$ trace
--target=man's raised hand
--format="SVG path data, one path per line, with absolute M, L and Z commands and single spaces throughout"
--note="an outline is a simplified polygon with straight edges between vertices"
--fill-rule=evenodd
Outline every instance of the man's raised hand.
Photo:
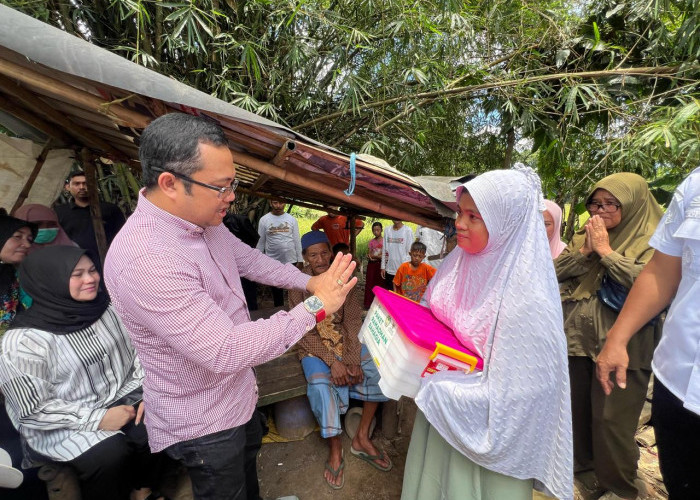
M 309 281 L 307 285 L 307 290 L 314 294 L 323 302 L 325 311 L 327 315 L 333 314 L 341 307 L 348 293 L 357 284 L 357 278 L 353 276 L 353 272 L 356 266 L 351 254 L 343 254 L 339 252 L 331 264 L 327 271 L 317 276 L 313 276 Z

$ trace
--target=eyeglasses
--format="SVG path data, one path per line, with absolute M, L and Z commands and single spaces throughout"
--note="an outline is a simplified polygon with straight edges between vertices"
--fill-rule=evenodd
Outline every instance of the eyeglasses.
M 591 213 L 599 212 L 601 208 L 605 211 L 603 212 L 611 213 L 616 212 L 621 206 L 620 204 L 609 202 L 601 203 L 595 202 L 591 202 L 586 204 L 586 209 Z
M 212 185 L 195 180 L 188 176 L 169 170 L 152 167 L 151 170 L 158 172 L 166 172 L 171 174 L 178 178 L 198 185 L 204 187 L 211 189 L 218 192 L 219 199 L 225 198 L 232 194 L 235 191 L 239 184 L 239 180 L 235 179 L 229 186 L 225 187 L 221 187 Z

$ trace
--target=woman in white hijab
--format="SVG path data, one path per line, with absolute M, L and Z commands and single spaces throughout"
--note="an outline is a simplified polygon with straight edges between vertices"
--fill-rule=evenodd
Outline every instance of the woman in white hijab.
M 573 498 L 572 438 L 569 382 L 561 305 L 547 238 L 542 220 L 543 203 L 540 181 L 532 169 L 521 167 L 515 170 L 490 171 L 458 188 L 457 247 L 445 260 L 430 284 L 424 299 L 438 318 L 454 330 L 461 342 L 484 358 L 485 367 L 482 373 L 441 372 L 425 377 L 416 399 L 419 409 L 413 431 L 404 476 L 402 500 L 506 498 L 510 500 L 532 499 L 532 487 L 564 500 Z
M 557 203 L 545 199 L 544 201 L 546 209 L 543 213 L 544 222 L 549 243 L 551 256 L 554 259 L 559 256 L 566 247 L 566 244 L 561 239 L 562 210 Z

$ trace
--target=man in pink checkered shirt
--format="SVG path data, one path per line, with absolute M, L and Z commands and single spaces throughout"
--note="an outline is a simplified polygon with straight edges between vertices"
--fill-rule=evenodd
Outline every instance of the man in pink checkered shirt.
M 152 451 L 163 451 L 189 468 L 195 499 L 259 499 L 256 460 L 262 437 L 262 422 L 256 409 L 257 389 L 253 367 L 281 355 L 327 314 L 337 311 L 357 279 L 351 278 L 354 267 L 350 254 L 337 259 L 326 273 L 311 278 L 291 264 L 282 264 L 243 244 L 220 223 L 235 198 L 236 178 L 232 156 L 221 128 L 208 119 L 174 112 L 154 120 L 143 132 L 139 152 L 145 185 L 139 197 L 137 209 L 111 244 L 105 266 L 105 281 L 114 305 L 129 332 L 147 374 L 144 383 L 145 422 Z M 278 287 L 309 291 L 315 295 L 289 312 L 279 312 L 269 319 L 251 322 L 239 277 Z

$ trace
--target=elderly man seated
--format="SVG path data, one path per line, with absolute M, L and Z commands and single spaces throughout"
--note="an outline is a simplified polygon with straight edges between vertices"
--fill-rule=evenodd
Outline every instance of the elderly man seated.
M 382 451 L 378 451 L 369 438 L 369 428 L 379 403 L 387 400 L 378 387 L 379 375 L 368 351 L 357 339 L 361 324 L 362 307 L 355 289 L 351 289 L 341 309 L 320 322 L 299 341 L 301 362 L 308 384 L 307 393 L 312 409 L 321 429 L 321 436 L 328 440 L 330 450 L 324 473 L 325 478 L 332 489 L 341 489 L 344 483 L 343 469 L 345 464 L 342 450 L 340 416 L 348 411 L 349 397 L 364 401 L 362 417 L 357 432 L 352 441 L 351 450 L 352 454 L 383 472 L 392 469 L 391 459 Z M 304 272 L 311 275 L 319 275 L 329 268 L 332 255 L 330 242 L 324 232 L 312 230 L 301 238 L 302 252 L 305 262 Z M 297 291 L 289 291 L 290 308 L 302 302 L 308 294 Z

